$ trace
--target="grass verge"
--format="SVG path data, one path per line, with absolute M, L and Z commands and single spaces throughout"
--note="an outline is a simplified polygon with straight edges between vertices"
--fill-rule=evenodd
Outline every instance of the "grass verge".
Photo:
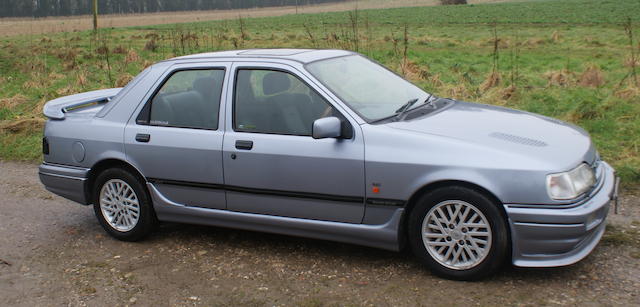
M 288 47 L 297 48 L 338 48 L 358 51 L 395 70 L 426 90 L 441 96 L 504 106 L 543 114 L 574 123 L 586 129 L 591 135 L 603 158 L 611 163 L 622 177 L 625 186 L 640 183 L 640 87 L 632 72 L 640 67 L 638 37 L 630 36 L 628 29 L 640 34 L 637 12 L 640 11 L 640 2 L 633 0 L 580 0 L 552 1 L 541 0 L 521 2 L 477 5 L 407 8 L 298 15 L 112 29 L 102 29 L 97 35 L 90 32 L 65 32 L 49 35 L 16 36 L 0 40 L 0 159 L 40 160 L 40 131 L 32 125 L 14 129 L 1 128 L 20 122 L 40 121 L 43 103 L 57 97 L 90 90 L 124 85 L 130 78 L 155 61 L 186 54 L 227 49 Z

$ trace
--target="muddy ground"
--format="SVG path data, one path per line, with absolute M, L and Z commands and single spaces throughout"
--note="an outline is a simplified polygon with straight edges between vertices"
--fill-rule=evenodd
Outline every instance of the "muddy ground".
M 395 253 L 353 245 L 228 229 L 165 223 L 159 231 L 143 242 L 131 243 L 117 241 L 107 236 L 96 221 L 91 208 L 78 205 L 46 192 L 38 181 L 36 165 L 0 161 L 0 306 L 68 305 L 73 306 L 121 306 L 264 305 L 309 306 L 342 305 L 361 306 L 477 305 L 484 306 L 511 305 L 517 306 L 560 305 L 598 306 L 603 305 L 640 305 L 640 195 L 627 191 L 622 198 L 620 215 L 610 215 L 608 232 L 603 241 L 589 257 L 574 266 L 551 269 L 516 269 L 508 267 L 492 278 L 478 282 L 458 282 L 446 280 L 434 276 L 407 253 Z

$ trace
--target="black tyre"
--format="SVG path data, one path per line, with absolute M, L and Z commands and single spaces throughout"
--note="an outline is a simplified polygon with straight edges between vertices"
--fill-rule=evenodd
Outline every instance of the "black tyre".
M 95 214 L 99 222 L 108 233 L 115 238 L 125 241 L 137 241 L 142 239 L 150 233 L 151 233 L 157 224 L 157 219 L 153 210 L 150 198 L 145 187 L 136 177 L 125 170 L 120 168 L 112 168 L 104 171 L 98 175 L 95 181 L 92 193 Z
M 456 186 L 438 188 L 423 195 L 419 198 L 409 217 L 408 224 L 409 243 L 415 255 L 436 274 L 449 279 L 460 280 L 476 280 L 487 276 L 498 270 L 504 262 L 508 252 L 508 242 L 509 238 L 507 226 L 498 204 L 481 193 L 469 188 Z

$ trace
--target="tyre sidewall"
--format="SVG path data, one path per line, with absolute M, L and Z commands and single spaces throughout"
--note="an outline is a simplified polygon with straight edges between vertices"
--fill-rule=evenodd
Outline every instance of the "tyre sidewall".
M 419 198 L 416 205 L 412 211 L 408 222 L 409 243 L 415 255 L 436 274 L 446 278 L 458 280 L 475 280 L 483 278 L 495 272 L 504 263 L 508 248 L 508 232 L 504 217 L 497 204 L 486 196 L 472 189 L 461 187 L 443 187 L 425 194 Z M 472 268 L 464 270 L 456 270 L 445 267 L 432 258 L 423 242 L 421 230 L 423 221 L 430 209 L 439 203 L 448 200 L 459 200 L 464 201 L 474 206 L 484 214 L 488 221 L 491 228 L 492 242 L 489 253 L 481 263 Z
M 104 171 L 96 178 L 92 193 L 94 209 L 95 214 L 102 227 L 112 236 L 120 240 L 127 241 L 137 241 L 143 238 L 151 232 L 156 222 L 155 215 L 152 208 L 150 198 L 146 189 L 138 179 L 125 170 L 118 168 L 113 168 Z M 124 232 L 114 229 L 106 220 L 100 207 L 100 192 L 106 182 L 113 179 L 119 179 L 124 181 L 133 189 L 137 196 L 140 208 L 140 215 L 137 223 L 131 230 Z

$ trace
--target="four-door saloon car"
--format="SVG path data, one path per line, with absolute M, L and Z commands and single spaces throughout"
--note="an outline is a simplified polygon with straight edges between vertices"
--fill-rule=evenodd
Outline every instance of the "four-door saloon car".
M 39 169 L 40 181 L 52 192 L 93 208 L 100 223 L 111 236 L 126 241 L 140 240 L 162 221 L 220 226 L 338 241 L 397 251 L 407 246 L 435 273 L 453 279 L 476 279 L 490 274 L 507 260 L 520 267 L 547 267 L 569 265 L 587 256 L 602 238 L 610 201 L 617 189 L 613 168 L 600 159 L 587 133 L 576 126 L 539 115 L 498 107 L 440 98 L 426 92 L 365 57 L 349 51 L 276 49 L 231 51 L 190 55 L 160 62 L 144 70 L 124 88 L 101 90 L 59 98 L 46 103 L 43 111 L 48 118 L 43 139 L 44 162 Z

